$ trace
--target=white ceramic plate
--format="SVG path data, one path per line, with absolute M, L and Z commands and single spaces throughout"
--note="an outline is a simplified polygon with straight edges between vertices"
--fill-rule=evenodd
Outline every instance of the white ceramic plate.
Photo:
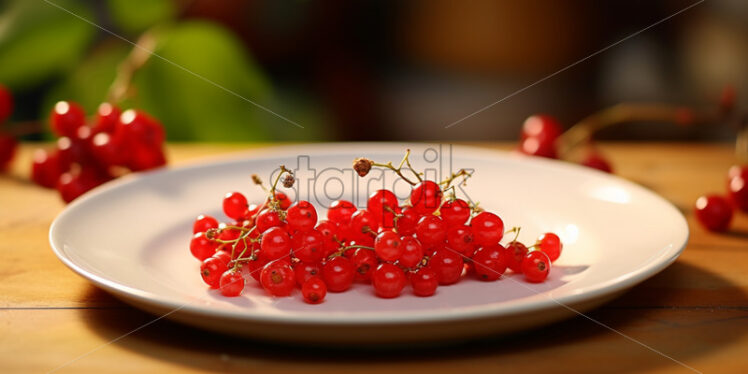
M 474 148 L 419 144 L 320 144 L 265 148 L 224 160 L 128 177 L 103 186 L 75 201 L 55 220 L 50 229 L 50 241 L 55 254 L 74 271 L 123 300 L 158 315 L 211 330 L 268 339 L 316 343 L 360 343 L 430 341 L 504 333 L 548 323 L 589 310 L 664 269 L 678 257 L 689 238 L 685 218 L 670 203 L 642 187 L 616 177 L 572 164 Z M 203 284 L 198 272 L 199 264 L 189 253 L 192 219 L 202 212 L 220 217 L 221 197 L 228 191 L 243 191 L 251 200 L 260 201 L 264 194 L 249 181 L 252 172 L 266 179 L 280 164 L 299 169 L 300 195 L 322 207 L 339 196 L 365 204 L 367 192 L 384 187 L 393 188 L 394 174 L 389 173 L 377 180 L 377 172 L 360 180 L 349 168 L 354 157 L 366 156 L 376 160 L 398 161 L 407 147 L 413 150 L 412 162 L 433 179 L 464 167 L 476 170 L 465 191 L 483 207 L 501 215 L 507 227 L 522 226 L 520 240 L 531 244 L 540 233 L 551 231 L 560 234 L 565 248 L 545 284 L 528 284 L 515 274 L 493 283 L 466 279 L 453 286 L 439 287 L 436 296 L 426 298 L 414 297 L 408 287 L 398 299 L 375 298 L 371 287 L 360 283 L 346 293 L 330 294 L 321 305 L 305 305 L 297 291 L 291 298 L 271 298 L 254 282 L 249 284 L 240 298 L 225 298 Z M 395 190 L 401 197 L 407 192 L 406 183 L 394 183 Z

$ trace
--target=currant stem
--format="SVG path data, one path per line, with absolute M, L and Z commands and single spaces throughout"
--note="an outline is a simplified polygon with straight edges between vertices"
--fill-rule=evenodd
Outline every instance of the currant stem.
M 342 256 L 347 250 L 360 248 L 367 249 L 372 251 L 376 250 L 372 247 L 360 245 L 349 245 L 351 246 L 346 246 L 342 247 L 335 252 L 329 255 L 328 254 L 328 259 L 331 259 L 338 256 Z

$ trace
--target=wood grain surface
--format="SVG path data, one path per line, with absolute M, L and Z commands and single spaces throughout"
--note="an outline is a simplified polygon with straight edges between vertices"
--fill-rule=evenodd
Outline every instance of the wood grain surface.
M 389 350 L 333 350 L 322 347 L 291 347 L 228 337 L 200 331 L 162 319 L 132 333 L 155 317 L 123 304 L 67 269 L 51 252 L 47 239 L 49 224 L 64 207 L 55 191 L 46 190 L 29 183 L 28 176 L 31 151 L 39 145 L 24 144 L 9 173 L 0 175 L 0 373 L 31 372 L 165 372 L 366 373 L 422 372 L 445 373 L 468 371 L 485 373 L 504 372 L 574 372 L 578 373 L 631 372 L 681 373 L 694 372 L 681 363 L 703 373 L 748 373 L 748 214 L 737 215 L 731 233 L 710 234 L 695 223 L 690 208 L 700 193 L 724 191 L 726 171 L 735 161 L 728 145 L 619 143 L 602 145 L 602 150 L 612 159 L 618 174 L 651 189 L 674 203 L 687 215 L 692 234 L 686 251 L 673 265 L 614 301 L 587 315 L 609 327 L 605 328 L 583 317 L 515 335 L 439 346 Z M 172 144 L 168 150 L 171 162 L 178 165 L 262 145 Z M 507 145 L 481 143 L 480 147 L 507 148 Z

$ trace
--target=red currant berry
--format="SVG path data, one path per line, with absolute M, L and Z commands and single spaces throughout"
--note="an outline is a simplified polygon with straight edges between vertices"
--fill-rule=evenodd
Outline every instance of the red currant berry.
M 356 274 L 355 278 L 361 280 L 367 281 L 371 279 L 371 275 L 379 263 L 375 255 L 371 250 L 363 248 L 357 248 L 351 256 L 350 259 L 355 268 Z
M 7 169 L 16 152 L 17 146 L 18 144 L 16 139 L 12 136 L 4 133 L 0 133 L 0 171 Z
M 399 296 L 408 281 L 404 273 L 398 266 L 388 263 L 382 263 L 377 267 L 372 276 L 372 282 L 376 295 L 383 298 L 393 298 Z
M 220 259 L 215 257 L 207 257 L 202 263 L 200 269 L 201 275 L 203 280 L 207 284 L 212 288 L 218 288 L 220 280 L 222 274 L 227 271 L 227 264 Z
M 60 166 L 59 158 L 56 152 L 49 152 L 43 149 L 39 149 L 34 152 L 33 156 L 31 177 L 34 182 L 41 186 L 49 188 L 54 188 L 56 185 L 62 172 Z
M 439 284 L 444 285 L 453 284 L 460 280 L 464 267 L 464 262 L 461 255 L 451 250 L 445 249 L 436 251 L 429 261 L 428 267 L 436 273 Z
M 442 192 L 438 184 L 429 180 L 418 183 L 412 190 L 410 198 L 411 205 L 421 214 L 428 214 L 433 212 L 440 206 L 442 198 Z
M 609 173 L 613 173 L 612 167 L 608 161 L 600 154 L 596 152 L 589 152 L 583 160 L 581 164 L 585 166 L 605 172 Z
M 477 250 L 472 258 L 474 266 L 474 270 L 478 278 L 483 281 L 494 281 L 499 279 L 507 269 L 507 261 L 505 255 L 505 248 L 498 244 L 492 246 L 482 247 Z
M 301 289 L 304 301 L 311 304 L 316 304 L 321 303 L 324 299 L 327 293 L 327 286 L 321 278 L 317 277 L 313 277 L 304 282 Z
M 395 220 L 395 226 L 398 232 L 402 235 L 411 235 L 415 234 L 416 225 L 421 216 L 414 208 L 410 207 L 406 207 L 402 209 L 401 213 Z
M 335 223 L 325 220 L 321 220 L 316 227 L 316 230 L 320 232 L 324 236 L 323 249 L 323 257 L 327 257 L 338 249 L 340 245 L 336 240 L 338 237 L 338 227 Z
M 5 122 L 9 118 L 12 113 L 13 109 L 13 99 L 12 95 L 6 86 L 0 85 L 0 123 Z
M 521 267 L 526 280 L 533 283 L 543 282 L 548 277 L 551 267 L 551 261 L 545 253 L 541 251 L 532 251 L 527 254 L 523 260 Z
M 295 230 L 304 231 L 312 229 L 317 224 L 317 212 L 313 205 L 307 201 L 298 201 L 290 206 L 287 211 L 286 219 L 290 227 Z
M 710 231 L 721 232 L 726 231 L 731 221 L 733 214 L 733 208 L 726 198 L 716 195 L 709 195 L 707 196 L 702 196 L 697 199 L 695 206 L 695 213 L 696 217 L 701 224 Z
M 282 225 L 282 222 L 277 212 L 269 209 L 264 209 L 256 216 L 256 226 L 260 233 L 262 233 L 269 229 L 273 227 L 278 227 Z
M 736 207 L 744 212 L 748 212 L 748 166 L 737 166 L 737 165 L 730 168 L 728 175 L 728 181 L 727 188 L 729 197 Z
M 309 278 L 320 276 L 320 266 L 316 263 L 313 264 L 309 263 L 300 262 L 293 267 L 297 284 L 300 288 Z
M 231 260 L 232 260 L 231 255 L 227 252 L 222 250 L 218 250 L 213 256 L 210 257 L 218 259 L 228 266 Z
M 105 102 L 100 104 L 97 110 L 96 118 L 93 130 L 94 134 L 103 133 L 111 134 L 113 133 L 121 115 L 121 110 L 116 106 Z
M 472 229 L 468 226 L 460 224 L 450 227 L 447 231 L 446 237 L 447 239 L 447 246 L 452 249 L 457 251 L 466 256 L 471 257 L 474 251 L 474 247 Z
M 300 231 L 293 235 L 292 240 L 293 245 L 292 245 L 294 256 L 303 262 L 314 263 L 321 261 L 325 252 L 324 245 L 325 239 L 324 235 L 315 229 L 312 229 L 308 231 Z
M 60 175 L 56 188 L 65 202 L 70 202 L 86 192 L 107 181 L 109 177 L 101 173 L 101 171 L 85 168 L 76 173 L 64 173 Z
M 256 281 L 260 282 L 261 271 L 268 262 L 269 261 L 261 257 L 256 258 L 258 259 L 247 261 L 247 268 L 249 273 Z
M 351 217 L 357 210 L 355 206 L 351 202 L 344 200 L 337 200 L 330 205 L 327 213 L 327 217 L 329 221 L 337 224 L 345 223 L 350 221 Z
M 455 200 L 446 202 L 440 209 L 442 218 L 449 228 L 449 226 L 461 225 L 465 224 L 469 217 L 471 212 L 469 204 L 461 199 L 455 199 Z
M 398 201 L 394 193 L 388 190 L 383 189 L 375 192 L 369 197 L 367 204 L 367 210 L 371 212 L 377 219 L 380 226 L 387 228 L 394 228 L 394 218 L 396 213 L 399 209 Z
M 59 136 L 75 137 L 79 127 L 84 126 L 85 124 L 85 113 L 82 107 L 77 103 L 65 101 L 60 101 L 54 105 L 51 115 L 51 123 L 53 132 Z
M 279 209 L 286 210 L 291 206 L 292 202 L 291 200 L 285 193 L 276 191 L 274 196 L 279 205 Z
M 559 238 L 556 234 L 552 233 L 545 233 L 539 237 L 537 243 L 538 249 L 544 252 L 549 258 L 551 262 L 555 262 L 560 256 L 563 246 Z
M 411 275 L 410 279 L 414 294 L 423 297 L 432 296 L 435 292 L 438 286 L 438 278 L 436 273 L 432 269 L 425 267 L 420 269 Z
M 235 297 L 241 295 L 244 288 L 245 282 L 244 278 L 241 273 L 235 270 L 231 269 L 223 273 L 220 278 L 219 283 L 219 289 L 222 295 L 228 297 Z
M 417 224 L 415 233 L 417 238 L 424 246 L 431 247 L 440 245 L 445 241 L 446 236 L 444 223 L 440 217 L 432 215 L 428 215 L 421 217 Z
M 401 236 L 401 246 L 403 249 L 402 255 L 399 257 L 398 264 L 406 268 L 410 268 L 414 267 L 419 264 L 422 260 L 424 255 L 424 251 L 422 246 L 419 241 L 411 236 Z
M 521 266 L 522 262 L 528 252 L 528 248 L 523 244 L 517 241 L 512 241 L 507 245 L 506 250 L 506 255 L 507 265 L 513 272 L 518 273 L 522 273 Z
M 404 249 L 401 244 L 400 235 L 392 231 L 383 231 L 375 238 L 374 246 L 376 254 L 382 261 L 393 262 L 398 260 L 402 254 Z
M 210 216 L 204 215 L 199 215 L 193 224 L 193 233 L 204 232 L 210 229 L 218 228 L 218 221 L 214 218 Z
M 226 194 L 223 200 L 223 210 L 226 215 L 230 218 L 237 220 L 242 220 L 247 212 L 248 210 L 248 203 L 246 197 L 242 194 L 238 192 L 232 192 Z
M 260 276 L 260 282 L 263 288 L 269 293 L 274 296 L 289 296 L 295 287 L 296 286 L 295 273 L 289 264 L 285 261 L 271 261 L 264 266 Z
M 495 214 L 488 212 L 482 212 L 472 218 L 470 225 L 472 227 L 474 242 L 480 246 L 488 246 L 497 244 L 502 238 L 504 234 L 504 225 L 502 220 Z
M 529 137 L 520 141 L 519 150 L 521 153 L 529 155 L 534 156 L 544 157 L 553 159 L 558 158 L 558 153 L 555 142 L 549 142 L 543 143 L 537 138 L 533 137 Z
M 377 222 L 376 218 L 372 213 L 367 210 L 360 210 L 351 215 L 351 227 L 352 235 L 354 240 L 363 237 L 370 236 L 367 234 L 376 232 L 377 226 Z
M 119 137 L 129 146 L 136 144 L 141 144 L 150 147 L 158 147 L 165 141 L 165 133 L 163 127 L 158 121 L 142 111 L 129 109 L 122 113 L 116 125 L 115 132 L 115 136 Z
M 285 229 L 278 227 L 274 227 L 263 232 L 261 242 L 261 253 L 263 257 L 269 260 L 275 260 L 289 255 L 291 250 L 291 239 Z
M 215 254 L 218 244 L 215 242 L 207 238 L 204 232 L 199 232 L 194 234 L 190 244 L 190 250 L 193 256 L 199 260 L 202 261 L 211 256 Z
M 327 286 L 329 291 L 334 292 L 342 292 L 350 288 L 355 276 L 355 267 L 349 259 L 342 256 L 336 256 L 325 263 L 322 268 L 322 278 Z
M 91 152 L 101 164 L 108 166 L 119 165 L 125 164 L 126 160 L 119 144 L 115 138 L 109 134 L 104 132 L 96 134 L 92 139 L 91 144 Z
M 537 114 L 529 117 L 524 122 L 522 127 L 520 139 L 532 138 L 536 138 L 543 142 L 553 142 L 561 135 L 562 129 L 558 121 L 552 116 L 544 114 Z

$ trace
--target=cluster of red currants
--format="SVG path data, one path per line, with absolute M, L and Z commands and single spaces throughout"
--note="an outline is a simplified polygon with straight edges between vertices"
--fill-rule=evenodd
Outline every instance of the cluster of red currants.
M 0 172 L 6 169 L 13 158 L 17 147 L 17 142 L 14 136 L 0 131 Z M 0 84 L 0 126 L 9 118 L 13 110 L 13 98 L 9 90 Z
M 739 166 L 739 164 L 729 168 L 727 182 L 727 196 L 725 197 L 717 194 L 705 195 L 698 198 L 695 205 L 695 214 L 699 222 L 706 228 L 711 231 L 722 232 L 728 229 L 733 216 L 734 209 L 748 213 L 748 165 Z
M 53 150 L 38 149 L 33 156 L 31 175 L 32 180 L 39 185 L 49 188 L 56 188 L 60 193 L 64 201 L 69 202 L 91 189 L 128 171 L 141 171 L 163 166 L 166 162 L 163 149 L 165 134 L 164 128 L 157 120 L 139 110 L 127 110 L 123 112 L 117 107 L 108 103 L 101 103 L 91 125 L 87 124 L 85 112 L 79 104 L 67 101 L 59 101 L 53 108 L 50 119 L 52 131 L 59 137 Z
M 564 131 L 556 118 L 552 116 L 544 114 L 537 114 L 529 117 L 524 122 L 521 130 L 520 139 L 518 150 L 524 154 L 555 159 L 559 159 L 559 154 L 558 150 L 560 137 Z M 612 173 L 612 168 L 610 162 L 597 151 L 589 150 L 581 161 L 582 165 L 610 173 Z
M 250 278 L 257 280 L 268 293 L 274 296 L 288 296 L 299 286 L 304 300 L 309 303 L 320 303 L 328 292 L 344 292 L 355 282 L 371 283 L 376 295 L 385 298 L 397 297 L 409 283 L 415 296 L 432 296 L 438 286 L 455 284 L 468 273 L 483 281 L 494 281 L 501 278 L 507 269 L 524 276 L 528 282 L 543 282 L 548 276 L 552 264 L 561 254 L 562 244 L 558 236 L 552 233 L 543 234 L 533 246 L 528 247 L 514 239 L 504 246 L 500 242 L 505 234 L 503 221 L 500 217 L 454 196 L 455 189 L 450 186 L 457 176 L 469 176 L 463 170 L 440 183 L 420 179 L 413 187 L 407 204 L 401 204 L 392 190 L 378 190 L 369 197 L 366 209 L 359 210 L 351 201 L 337 200 L 330 205 L 325 220 L 319 220 L 315 207 L 307 201 L 291 202 L 286 195 L 275 191 L 284 171 L 283 186 L 293 186 L 292 173 L 281 166 L 282 171 L 268 192 L 268 200 L 258 205 L 249 203 L 241 193 L 228 193 L 223 200 L 223 211 L 232 221 L 220 224 L 215 218 L 201 214 L 194 223 L 190 251 L 202 263 L 200 269 L 203 281 L 226 296 L 239 296 Z M 354 167 L 363 176 L 373 166 L 386 165 L 358 158 Z M 519 234 L 518 227 L 507 231 Z

